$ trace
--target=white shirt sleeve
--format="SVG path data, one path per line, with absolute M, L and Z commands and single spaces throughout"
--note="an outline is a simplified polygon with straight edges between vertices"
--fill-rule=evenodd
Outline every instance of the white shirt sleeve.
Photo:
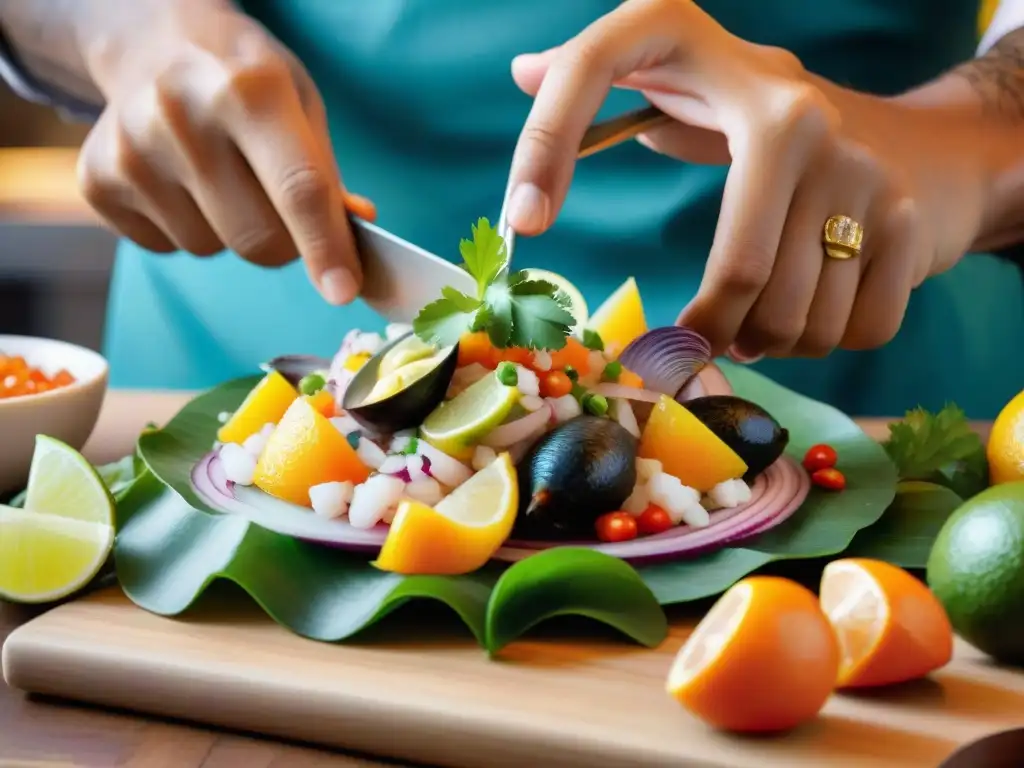
M 1006 35 L 1018 29 L 1024 28 L 1024 0 L 1000 0 L 989 27 L 986 31 L 977 49 L 977 56 L 983 55 L 997 42 Z

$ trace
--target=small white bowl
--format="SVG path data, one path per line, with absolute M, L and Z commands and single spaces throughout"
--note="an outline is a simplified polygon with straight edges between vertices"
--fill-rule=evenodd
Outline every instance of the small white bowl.
M 0 399 L 0 494 L 20 490 L 27 481 L 37 433 L 57 438 L 79 451 L 84 446 L 95 426 L 102 406 L 108 383 L 108 363 L 102 356 L 86 348 L 55 340 L 21 336 L 0 335 L 0 355 L 22 356 L 31 367 L 40 368 L 50 377 L 62 368 L 68 370 L 76 380 L 73 384 L 38 394 Z

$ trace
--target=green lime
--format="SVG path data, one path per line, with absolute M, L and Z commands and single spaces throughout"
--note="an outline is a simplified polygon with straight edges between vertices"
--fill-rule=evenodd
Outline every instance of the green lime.
M 993 486 L 965 502 L 947 520 L 934 543 L 927 565 L 927 579 L 929 586 L 943 604 L 954 628 L 961 637 L 998 660 L 1013 663 L 1024 663 L 1024 481 Z
M 575 320 L 575 324 L 573 328 L 574 333 L 582 333 L 582 329 L 589 323 L 589 313 L 586 301 L 579 289 L 566 278 L 556 273 L 540 269 L 524 269 L 529 280 L 543 280 L 551 283 L 561 290 L 569 300 L 571 305 L 569 309 Z
M 420 428 L 420 437 L 439 450 L 457 458 L 467 458 L 475 444 L 506 419 L 519 400 L 520 393 L 517 387 L 504 385 L 495 374 L 488 374 L 451 399 L 442 403 L 427 416 Z
M 114 540 L 114 505 L 110 495 L 95 469 L 75 450 L 58 440 L 40 434 L 37 438 L 30 474 L 24 510 L 0 506 L 0 597 L 19 602 L 40 603 L 60 599 L 80 590 L 93 578 L 107 560 Z
M 29 511 L 113 526 L 114 522 L 114 504 L 107 488 L 97 472 L 80 453 L 59 440 L 43 435 L 38 435 L 31 465 L 24 508 Z

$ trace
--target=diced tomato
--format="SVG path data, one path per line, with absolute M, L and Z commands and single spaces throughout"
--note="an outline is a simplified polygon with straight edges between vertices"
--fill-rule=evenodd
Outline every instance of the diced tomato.
M 620 511 L 604 514 L 595 520 L 595 531 L 598 539 L 605 542 L 620 542 L 635 539 L 638 533 L 637 520 L 627 512 Z
M 665 510 L 656 505 L 651 505 L 637 517 L 637 526 L 640 533 L 644 535 L 652 535 L 664 532 L 672 528 L 674 524 L 671 518 Z
M 489 368 L 495 367 L 499 361 L 495 361 L 495 350 L 486 332 L 466 333 L 460 338 L 458 352 L 458 366 L 462 367 L 476 363 Z
M 571 392 L 573 384 L 568 375 L 562 371 L 553 370 L 541 374 L 540 379 L 540 390 L 543 397 L 559 398 Z
M 643 381 L 641 377 L 635 373 L 623 367 L 618 378 L 617 383 L 624 386 L 640 389 L 643 389 Z
M 72 384 L 77 380 L 65 369 L 60 369 L 54 376 L 50 382 L 57 386 L 64 386 Z
M 526 367 L 531 367 L 533 360 L 533 353 L 528 349 L 520 347 L 509 347 L 502 349 L 494 349 L 495 367 L 501 362 L 511 362 Z
M 10 357 L 0 356 L 0 399 L 12 397 L 36 394 L 49 391 L 75 383 L 76 379 L 67 370 L 61 369 L 52 379 L 41 369 L 31 366 L 20 356 Z
M 564 369 L 569 365 L 581 375 L 588 375 L 590 368 L 589 357 L 590 351 L 577 339 L 573 337 L 567 337 L 565 346 L 561 349 L 550 352 L 553 369 Z

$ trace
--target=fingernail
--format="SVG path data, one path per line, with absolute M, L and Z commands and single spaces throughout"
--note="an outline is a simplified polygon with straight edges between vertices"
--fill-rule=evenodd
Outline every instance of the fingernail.
M 550 209 L 550 198 L 534 184 L 527 182 L 519 184 L 513 192 L 509 202 L 508 220 L 515 230 L 528 234 L 541 231 L 547 223 Z
M 750 356 L 745 354 L 740 348 L 735 345 L 731 345 L 725 354 L 734 362 L 741 364 L 752 364 L 762 360 L 765 355 L 761 354 Z
M 347 304 L 355 298 L 358 290 L 356 282 L 351 272 L 343 268 L 330 268 L 321 275 L 319 289 L 325 300 L 334 305 L 340 305 Z

